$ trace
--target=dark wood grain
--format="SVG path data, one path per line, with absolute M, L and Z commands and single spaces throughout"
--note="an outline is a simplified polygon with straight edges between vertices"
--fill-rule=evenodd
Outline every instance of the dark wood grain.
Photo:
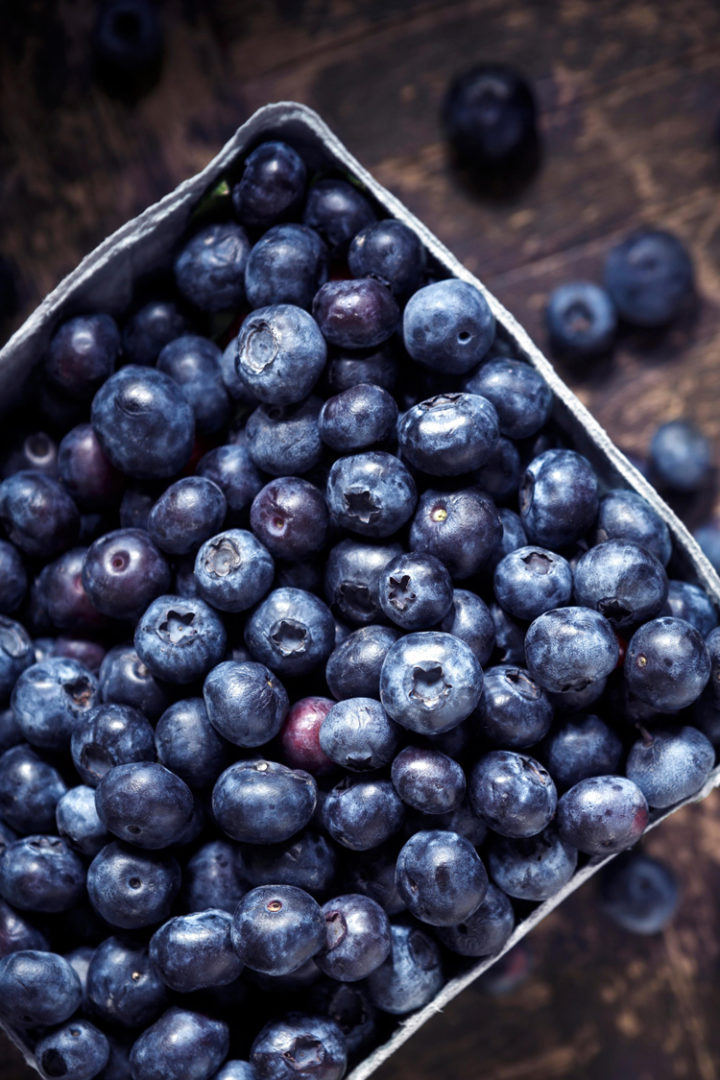
M 591 371 L 563 373 L 621 446 L 642 456 L 657 422 L 679 414 L 693 414 L 720 447 L 720 148 L 715 138 L 720 100 L 720 8 L 710 0 L 672 2 L 469 0 L 315 0 L 244 4 L 227 0 L 165 2 L 166 55 L 159 84 L 132 108 L 108 97 L 95 83 L 89 49 L 95 6 L 66 0 L 28 0 L 0 7 L 0 249 L 20 267 L 22 316 L 106 234 L 200 168 L 256 106 L 287 97 L 315 106 L 366 165 L 406 202 L 544 344 L 543 308 L 549 289 L 566 279 L 601 279 L 604 257 L 612 241 L 642 221 L 676 230 L 695 255 L 699 300 L 697 311 L 661 338 L 626 336 L 612 359 Z M 602 919 L 587 886 L 533 933 L 533 975 L 511 997 L 497 999 L 472 988 L 380 1070 L 379 1080 L 466 1080 L 717 1080 L 720 1075 L 720 907 L 720 802 L 715 798 L 681 812 L 649 838 L 648 849 L 668 859 L 683 880 L 685 900 L 669 930 L 652 939 L 632 938 Z M 501 58 L 522 66 L 534 80 L 542 110 L 543 166 L 529 187 L 502 202 L 480 199 L 461 181 L 448 162 L 436 116 L 448 78 L 471 61 Z M 30 1077 L 9 1048 L 0 1058 L 1 1080 Z M 720 507 L 713 489 L 692 518 Z

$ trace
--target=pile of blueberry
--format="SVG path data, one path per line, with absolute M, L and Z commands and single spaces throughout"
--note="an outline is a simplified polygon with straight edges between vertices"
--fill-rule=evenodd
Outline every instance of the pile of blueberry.
M 396 1018 L 427 1004 L 451 975 L 502 948 L 518 919 L 569 882 L 579 861 L 625 850 L 642 835 L 651 814 L 698 792 L 712 769 L 720 736 L 720 631 L 710 598 L 677 571 L 667 525 L 637 493 L 605 488 L 589 461 L 553 426 L 550 388 L 498 335 L 487 301 L 473 285 L 443 276 L 405 224 L 383 219 L 363 191 L 343 177 L 313 177 L 290 145 L 261 143 L 195 218 L 173 261 L 171 294 L 145 296 L 119 326 L 107 313 L 79 314 L 56 327 L 32 399 L 47 429 L 10 440 L 0 490 L 0 751 L 0 1019 L 31 1047 L 42 1075 L 77 1080 L 337 1080 L 391 1031 Z

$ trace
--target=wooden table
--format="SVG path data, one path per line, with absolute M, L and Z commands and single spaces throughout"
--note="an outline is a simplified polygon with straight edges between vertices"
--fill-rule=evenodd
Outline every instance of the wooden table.
M 651 341 L 631 336 L 623 340 L 613 361 L 589 372 L 565 372 L 575 389 L 624 448 L 642 456 L 658 421 L 691 414 L 720 447 L 720 152 L 716 132 L 720 103 L 720 9 L 711 0 L 516 2 L 509 0 L 285 0 L 251 5 L 222 0 L 167 0 L 163 7 L 167 48 L 161 80 L 134 108 L 112 100 L 96 87 L 87 48 L 96 5 L 63 0 L 11 0 L 0 8 L 0 246 L 20 266 L 23 315 L 102 237 L 203 165 L 256 106 L 281 98 L 303 101 L 319 110 L 357 156 L 474 270 L 543 344 L 543 303 L 553 285 L 583 276 L 599 281 L 607 247 L 641 221 L 672 228 L 693 250 L 701 301 L 696 318 Z M 587 886 L 533 934 L 534 973 L 515 994 L 502 999 L 469 990 L 378 1074 L 378 1080 L 579 1080 L 716 1080 L 720 1075 L 720 821 L 717 797 L 678 814 L 649 838 L 648 849 L 667 858 L 682 878 L 685 898 L 673 926 L 655 939 L 632 938 L 601 918 Z M 438 104 L 451 74 L 484 57 L 515 62 L 534 80 L 542 111 L 544 163 L 533 183 L 510 201 L 490 202 L 476 198 L 451 171 L 437 123 Z M 0 1080 L 30 1077 L 10 1050 L 0 1061 Z M 686 508 L 693 525 L 711 511 L 715 489 L 697 506 Z

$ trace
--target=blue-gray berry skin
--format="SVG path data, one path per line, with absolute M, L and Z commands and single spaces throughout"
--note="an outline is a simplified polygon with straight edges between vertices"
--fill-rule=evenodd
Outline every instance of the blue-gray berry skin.
M 605 285 L 621 317 L 631 325 L 646 328 L 665 326 L 676 317 L 693 292 L 693 267 L 688 253 L 677 237 L 667 231 L 645 227 L 635 231 L 609 251 L 605 267 Z
M 227 840 L 211 840 L 199 847 L 187 862 L 184 873 L 184 884 L 182 901 L 184 909 L 189 912 L 218 908 L 232 913 L 247 887 L 244 865 L 239 848 Z
M 463 956 L 481 957 L 493 955 L 502 948 L 512 933 L 515 925 L 515 916 L 511 902 L 503 890 L 490 882 L 484 897 L 480 904 L 473 913 L 456 925 L 436 928 L 436 935 L 443 945 L 453 952 Z
M 468 793 L 473 812 L 493 830 L 503 836 L 514 838 L 532 837 L 545 829 L 555 814 L 557 799 L 555 784 L 546 769 L 532 757 L 511 751 L 499 750 L 484 754 L 473 768 L 469 776 Z
M 398 424 L 398 440 L 402 455 L 413 467 L 433 476 L 456 476 L 480 468 L 489 461 L 498 444 L 499 434 L 498 417 L 494 406 L 485 398 L 473 393 L 444 393 L 420 402 L 403 414 Z
M 154 504 L 148 519 L 148 531 L 154 543 L 163 551 L 173 555 L 186 555 L 196 550 L 204 540 L 220 531 L 227 511 L 227 504 L 224 494 L 217 484 L 203 476 L 183 477 L 169 486 Z
M 347 1062 L 347 1047 L 346 1040 L 338 1024 L 324 1016 L 310 1016 L 298 1013 L 288 1013 L 283 1019 L 270 1021 L 259 1033 L 251 1045 L 250 1062 L 254 1069 L 254 1080 L 341 1080 L 345 1073 Z
M 301 831 L 283 843 L 270 845 L 246 845 L 243 851 L 243 871 L 250 885 L 254 887 L 269 884 L 291 885 L 304 890 L 317 898 L 327 896 L 336 876 L 338 860 L 338 849 L 324 833 L 309 828 Z
M 495 627 L 487 604 L 475 593 L 465 589 L 454 589 L 452 605 L 439 625 L 440 629 L 459 638 L 469 645 L 480 664 L 484 665 L 491 657 L 495 643 Z
M 7 540 L 1 540 L 0 545 L 0 612 L 5 615 L 12 613 L 20 606 L 26 594 L 28 582 L 27 573 L 21 556 L 17 548 Z
M 11 905 L 0 899 L 0 955 L 5 956 L 24 950 L 49 951 L 50 946 L 44 934 L 35 926 L 31 916 L 25 917 Z
M 497 509 L 491 497 L 474 488 L 453 491 L 427 490 L 420 496 L 410 530 L 410 545 L 412 550 L 433 554 L 446 566 L 455 581 L 465 580 L 480 572 L 491 558 L 502 537 L 502 526 Z
M 557 829 L 561 840 L 589 855 L 608 855 L 624 850 L 637 841 L 644 831 L 649 819 L 648 803 L 637 785 L 627 778 L 614 775 L 606 775 L 587 778 L 577 783 L 559 799 L 557 811 Z
M 612 348 L 617 331 L 617 313 L 614 303 L 606 290 L 594 283 L 583 281 L 577 281 L 558 286 L 550 295 L 546 309 L 546 322 L 551 346 L 554 352 L 565 359 L 576 361 L 600 357 Z
M 457 279 L 448 279 L 424 287 L 416 291 L 406 305 L 403 317 L 403 338 L 406 349 L 413 359 L 432 369 L 453 374 L 463 374 L 469 371 L 483 359 L 491 345 L 495 334 L 495 320 L 485 299 L 476 287 Z
M 92 425 L 103 449 L 112 464 L 123 473 L 138 479 L 166 479 L 181 471 L 190 458 L 194 442 L 195 423 L 193 411 L 180 386 L 166 374 L 153 368 L 128 365 L 107 380 L 94 397 L 91 412 Z
M 696 794 L 706 781 L 715 763 L 715 751 L 709 739 L 694 727 L 685 726 L 677 730 L 654 731 L 644 735 L 634 743 L 629 752 L 625 769 L 627 777 L 638 785 L 651 808 L 663 809 Z
M 675 912 L 680 898 L 680 890 L 678 880 L 669 866 L 641 851 L 633 851 L 619 857 L 602 870 L 598 879 L 598 895 L 601 908 L 616 924 L 633 933 L 645 935 L 659 933 L 667 924 Z
M 391 776 L 393 786 L 404 803 L 423 814 L 448 816 L 461 805 L 466 791 L 465 773 L 459 763 L 439 750 L 427 747 L 405 746 L 392 761 Z
M 414 916 L 424 922 L 437 926 L 457 925 L 475 911 L 483 899 L 487 890 L 488 880 L 485 868 L 473 845 L 459 834 L 441 830 L 424 830 L 414 834 L 399 851 L 396 867 L 396 881 L 399 893 Z
M 392 761 L 400 740 L 400 731 L 396 724 L 388 717 L 380 702 L 368 697 L 355 697 L 339 702 L 332 707 L 322 723 L 319 732 L 319 742 L 324 753 L 335 763 L 352 772 L 361 772 L 381 768 Z
M 429 935 L 414 926 L 394 923 L 391 927 L 392 950 L 385 962 L 368 977 L 367 988 L 371 1002 L 380 1009 L 394 1015 L 402 1015 L 419 1009 L 433 998 L 443 984 L 442 960 L 439 948 Z
M 139 710 L 128 705 L 110 704 L 97 704 L 77 724 L 73 731 L 70 745 L 74 766 L 84 783 L 94 788 L 110 768 L 130 762 L 155 760 L 155 746 L 152 726 Z
M 167 688 L 156 680 L 140 659 L 131 645 L 121 645 L 109 650 L 102 662 L 98 675 L 101 701 L 128 705 L 138 710 L 152 721 L 156 720 L 167 707 L 169 703 Z
M 215 343 L 201 335 L 188 334 L 174 340 L 163 348 L 157 360 L 156 369 L 169 375 L 180 387 L 193 411 L 198 434 L 212 435 L 226 427 L 230 419 L 231 411 L 230 398 L 222 380 L 221 361 L 221 351 Z
M 38 834 L 23 837 L 12 842 L 0 853 L 0 896 L 19 910 L 45 913 L 68 912 L 81 901 L 85 892 L 85 867 L 83 861 L 64 839 L 55 835 Z
M 302 217 L 303 223 L 317 231 L 328 246 L 333 257 L 343 257 L 347 252 L 349 243 L 360 230 L 376 220 L 376 215 L 368 198 L 357 186 L 345 180 L 334 178 L 319 179 L 310 187 Z
M 635 632 L 629 642 L 625 658 L 624 673 L 628 689 L 642 701 L 660 712 L 671 712 L 687 707 L 699 697 L 710 677 L 710 659 L 702 636 L 689 622 L 672 617 L 661 617 L 646 623 Z
M 135 650 L 155 677 L 171 683 L 186 684 L 204 676 L 221 660 L 225 652 L 227 637 L 225 628 L 218 614 L 202 600 L 169 595 L 159 597 L 150 604 L 137 625 L 134 638 Z
M 223 910 L 208 910 L 174 917 L 166 922 L 154 933 L 149 943 L 150 960 L 163 981 L 170 989 L 184 993 L 215 986 L 227 985 L 239 978 L 243 965 L 233 948 L 231 938 L 232 916 Z
M 526 839 L 494 838 L 488 852 L 488 869 L 495 883 L 509 896 L 526 901 L 542 901 L 550 898 L 569 882 L 576 868 L 578 855 L 576 848 L 562 840 L 552 826 L 537 835 Z
M 335 980 L 342 982 L 354 982 L 365 978 L 387 958 L 391 948 L 390 924 L 387 915 L 380 905 L 368 897 L 358 894 L 346 894 L 334 898 L 323 905 L 322 910 L 326 928 L 326 942 L 324 948 L 316 957 L 316 962 L 323 973 Z
M 338 644 L 328 658 L 325 674 L 329 689 L 334 697 L 339 700 L 357 697 L 369 697 L 378 698 L 382 663 L 389 648 L 399 636 L 399 632 L 393 628 L 370 624 L 354 631 Z
M 393 219 L 386 219 L 364 227 L 352 240 L 348 253 L 348 267 L 355 278 L 370 276 L 385 284 L 396 297 L 404 297 L 415 291 L 421 284 L 425 269 L 425 251 L 417 235 L 407 225 Z
M 327 659 L 335 643 L 335 624 L 329 608 L 315 595 L 304 590 L 292 588 L 279 588 L 272 591 L 250 616 L 245 627 L 245 641 L 253 659 L 264 664 L 282 678 L 308 674 Z
M 253 889 L 244 896 L 234 914 L 232 925 L 232 942 L 238 957 L 249 969 L 271 975 L 285 975 L 294 972 L 324 948 L 326 943 L 325 921 L 319 903 L 305 891 L 294 886 L 274 884 Z
M 98 815 L 105 826 L 116 837 L 145 850 L 155 850 L 171 846 L 182 839 L 191 822 L 195 804 L 190 788 L 178 777 L 158 762 L 134 762 L 115 766 L 104 775 L 96 789 L 95 798 Z
M 174 268 L 176 283 L 182 296 L 196 307 L 208 312 L 227 311 L 238 307 L 244 301 L 244 271 L 250 248 L 250 244 L 244 230 L 234 223 L 227 222 L 208 225 L 188 240 L 175 261 Z
M 245 268 L 245 288 L 248 301 L 255 310 L 271 305 L 292 304 L 309 311 L 315 294 L 328 277 L 328 254 L 326 246 L 316 232 L 304 225 L 291 223 L 275 225 L 267 230 L 251 249 Z
M 379 847 L 400 831 L 404 818 L 404 806 L 389 781 L 381 779 L 365 780 L 352 778 L 348 776 L 329 791 L 321 803 L 320 818 L 324 828 L 335 842 L 352 851 L 366 851 Z
M 493 357 L 483 363 L 463 381 L 463 388 L 466 392 L 484 397 L 495 408 L 501 434 L 513 440 L 528 438 L 536 434 L 548 420 L 552 404 L 552 392 L 541 374 L 529 364 L 509 357 Z
M 213 1080 L 257 1080 L 256 1072 L 253 1066 L 249 1062 L 238 1059 L 234 1059 L 226 1062 L 213 1078 Z
M 591 776 L 613 774 L 619 770 L 623 749 L 622 740 L 599 716 L 579 714 L 570 717 L 563 723 L 555 727 L 544 745 L 541 756 L 559 788 L 566 789 Z
M 0 483 L 0 520 L 5 530 L 7 539 L 24 554 L 33 558 L 48 559 L 58 556 L 76 542 L 80 526 L 80 516 L 76 505 L 60 483 L 52 477 L 35 470 L 27 469 L 13 474 Z
M 398 414 L 398 407 L 392 395 L 381 386 L 359 382 L 328 398 L 323 405 L 319 418 L 319 429 L 322 442 L 340 454 L 350 454 L 386 443 L 395 436 Z
M 158 924 L 169 917 L 173 902 L 181 883 L 181 872 L 177 860 L 164 852 L 146 852 L 113 842 L 101 850 L 91 863 L 87 873 L 87 889 L 92 906 L 103 919 L 112 926 L 122 929 L 137 929 Z
M 194 566 L 194 573 L 199 594 L 208 604 L 221 611 L 237 613 L 247 610 L 261 600 L 271 588 L 275 572 L 275 565 L 272 557 L 266 548 L 251 532 L 241 529 L 228 529 L 206 540 L 197 553 Z
M 20 623 L 0 614 L 0 700 L 7 700 L 20 677 L 33 664 L 35 657 L 31 639 L 27 631 Z M 49 670 L 54 673 L 70 669 L 56 665 Z M 18 716 L 18 721 L 24 734 L 28 725 L 23 726 Z M 51 686 L 54 680 L 51 673 L 49 681 Z M 72 666 L 72 661 L 66 662 Z
M 616 666 L 619 654 L 618 642 L 610 623 L 604 616 L 590 608 L 577 606 L 559 608 L 543 613 L 531 623 L 525 638 L 525 655 L 528 670 L 537 683 L 548 691 L 559 692 L 582 689 L 589 684 L 608 675 Z
M 718 613 L 710 596 L 699 586 L 690 582 L 670 579 L 668 587 L 666 604 L 659 614 L 672 616 L 690 623 L 703 637 L 707 637 L 718 624 Z
M 293 770 L 279 763 L 262 759 L 237 762 L 220 775 L 213 789 L 212 798 L 212 811 L 218 826 L 231 838 L 245 843 L 258 844 L 281 843 L 305 827 L 313 816 L 317 799 L 317 787 L 312 775 L 301 770 Z
M 22 742 L 5 751 L 0 758 L 0 817 L 4 824 L 19 833 L 32 833 L 39 829 L 49 832 L 55 829 L 56 804 L 68 789 L 57 769 L 37 755 L 27 743 Z
M 188 331 L 188 323 L 175 301 L 169 300 L 156 300 L 149 302 L 132 314 L 123 329 L 122 340 L 123 353 L 129 362 L 141 365 L 152 365 L 165 345 Z
M 328 553 L 325 564 L 324 590 L 328 602 L 340 618 L 354 625 L 378 623 L 383 617 L 379 598 L 380 576 L 386 566 L 403 552 L 399 543 L 371 544 L 362 540 L 348 538 L 335 545 Z
M 327 355 L 326 342 L 314 318 L 302 308 L 292 304 L 277 304 L 256 309 L 245 319 L 237 339 L 235 363 L 238 374 L 258 400 L 273 405 L 286 405 L 302 401 L 309 394 L 324 368 Z
M 691 420 L 676 419 L 659 426 L 653 436 L 650 447 L 650 467 L 658 486 L 682 493 L 696 492 L 708 478 L 712 464 L 712 449 L 709 441 Z
M 26 668 L 18 679 L 12 694 L 12 706 L 24 735 L 31 744 L 50 750 L 67 750 L 73 732 L 97 702 L 98 692 L 97 680 L 83 665 L 71 659 L 58 657 L 45 660 Z
M 176 701 L 161 716 L 155 728 L 155 743 L 158 759 L 161 764 L 181 778 L 190 788 L 203 790 L 212 784 L 230 761 L 230 749 L 210 722 L 204 702 L 200 697 Z
M 64 322 L 53 334 L 45 359 L 45 370 L 48 380 L 68 396 L 86 398 L 106 379 L 112 374 L 120 349 L 120 335 L 114 319 L 108 314 L 78 315 Z
M 263 480 L 252 460 L 247 446 L 232 443 L 214 448 L 201 458 L 196 467 L 197 474 L 212 481 L 221 489 L 227 504 L 228 523 L 232 524 L 250 504 L 263 485 Z
M 318 420 L 322 402 L 316 395 L 311 395 L 300 402 L 284 406 L 261 404 L 249 416 L 246 424 L 247 446 L 251 459 L 256 468 L 273 476 L 304 475 L 320 463 L 323 449 L 319 431 Z M 263 486 L 261 482 L 252 496 Z
M 388 714 L 403 727 L 421 734 L 436 734 L 451 730 L 468 717 L 477 706 L 482 691 L 483 675 L 481 667 L 469 646 L 458 638 L 439 631 L 427 631 L 405 635 L 390 647 L 383 663 L 380 682 L 380 699 Z
M 523 526 L 531 542 L 554 550 L 567 547 L 593 527 L 597 514 L 599 499 L 597 478 L 591 465 L 584 456 L 572 450 L 552 449 L 542 453 L 531 461 L 521 482 L 519 498 L 520 514 Z
M 336 280 L 327 282 L 318 290 L 313 301 L 312 311 L 322 333 L 329 343 L 342 349 L 367 349 L 376 347 L 389 339 L 398 326 L 400 319 L 400 310 L 389 288 L 371 276 L 356 279 Z
M 56 810 L 57 833 L 68 842 L 73 849 L 82 855 L 92 858 L 111 839 L 97 813 L 94 789 L 87 785 L 78 785 L 67 792 L 59 799 Z
M 130 1055 L 132 1080 L 210 1080 L 227 1057 L 230 1039 L 228 1025 L 203 1014 L 172 1006 L 152 1025 L 145 1030 L 134 1043 Z
M 35 1058 L 40 1068 L 48 1076 L 67 1076 L 75 1080 L 88 1080 L 99 1075 L 108 1063 L 110 1052 L 110 1045 L 107 1037 L 99 1028 L 85 1019 L 79 1018 L 44 1036 L 35 1047 Z
M 530 621 L 546 611 L 569 604 L 573 590 L 573 573 L 567 560 L 554 552 L 535 545 L 527 545 L 510 552 L 496 566 L 494 574 L 494 589 L 496 598 L 502 607 L 515 618 Z
M 333 463 L 328 476 L 326 498 L 332 519 L 338 525 L 362 536 L 377 538 L 388 537 L 404 525 L 412 515 L 417 501 L 416 485 L 411 475 L 399 459 L 383 451 L 371 451 L 366 453 L 338 459 Z
M 269 140 L 261 143 L 246 157 L 241 178 L 232 188 L 232 200 L 235 214 L 242 223 L 253 228 L 265 228 L 298 212 L 304 195 L 307 176 L 307 166 L 300 154 L 288 144 L 278 140 Z
M 167 989 L 150 960 L 146 944 L 129 936 L 111 936 L 102 941 L 94 951 L 87 973 L 87 997 L 93 1015 L 113 1027 L 133 1029 L 141 1028 L 153 1022 L 166 1007 L 168 999 Z
M 427 553 L 410 552 L 399 555 L 386 565 L 380 574 L 378 595 L 381 608 L 388 619 L 405 630 L 425 630 L 438 624 L 448 612 L 453 600 L 453 589 L 450 574 L 442 562 L 434 556 Z
M 499 665 L 484 670 L 483 694 L 478 705 L 476 724 L 478 731 L 494 745 L 515 749 L 520 749 L 537 744 L 548 732 L 553 716 L 553 709 L 547 694 L 525 669 L 512 665 Z
M 652 618 L 661 611 L 668 592 L 668 579 L 664 568 L 657 558 L 644 548 L 632 542 L 623 540 L 608 540 L 589 549 L 576 563 L 574 573 L 574 591 L 576 604 L 597 609 L 619 630 L 626 630 Z
M 33 950 L 22 950 L 0 959 L 0 1016 L 7 1022 L 22 1028 L 48 1026 L 61 1023 L 69 1018 L 80 1005 L 82 996 L 80 980 L 68 961 L 56 953 Z
M 268 742 L 279 733 L 289 707 L 288 696 L 281 682 L 265 665 L 253 662 L 224 661 L 210 672 L 204 683 L 203 694 L 210 722 L 223 738 L 236 745 L 246 747 L 258 747 Z
M 621 489 L 614 489 L 607 492 L 600 500 L 596 522 L 594 539 L 597 544 L 610 540 L 623 540 L 635 543 L 646 549 L 666 567 L 672 552 L 672 541 L 666 524 L 644 497 L 635 492 Z

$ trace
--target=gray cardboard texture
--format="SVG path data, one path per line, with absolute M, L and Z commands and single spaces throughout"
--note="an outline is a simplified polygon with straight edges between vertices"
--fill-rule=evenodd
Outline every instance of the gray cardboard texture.
M 339 168 L 352 174 L 390 215 L 414 229 L 432 256 L 446 272 L 471 283 L 482 291 L 497 319 L 499 332 L 512 344 L 515 352 L 541 371 L 556 396 L 555 418 L 577 447 L 591 459 L 604 485 L 630 487 L 641 493 L 668 524 L 687 577 L 700 583 L 720 606 L 720 581 L 684 525 L 612 442 L 603 429 L 569 389 L 515 319 L 397 198 L 375 181 L 312 110 L 293 102 L 282 102 L 261 108 L 241 127 L 206 168 L 110 236 L 91 253 L 48 296 L 0 352 L 0 399 L 6 407 L 15 401 L 33 366 L 41 359 L 50 336 L 60 321 L 81 310 L 106 310 L 119 315 L 131 302 L 134 280 L 167 263 L 198 201 L 245 151 L 263 138 L 282 138 L 300 150 L 312 168 Z M 349 1074 L 349 1080 L 364 1080 L 421 1026 L 497 960 L 499 954 L 476 964 L 462 975 L 449 982 L 429 1005 L 402 1021 L 392 1037 Z M 567 896 L 589 879 L 609 858 L 584 867 L 560 893 L 537 907 L 516 929 L 503 951 L 508 951 Z M 720 783 L 720 766 L 714 770 L 703 789 L 688 802 L 703 798 Z M 676 808 L 652 818 L 653 827 Z M 15 1039 L 31 1064 L 33 1056 Z

